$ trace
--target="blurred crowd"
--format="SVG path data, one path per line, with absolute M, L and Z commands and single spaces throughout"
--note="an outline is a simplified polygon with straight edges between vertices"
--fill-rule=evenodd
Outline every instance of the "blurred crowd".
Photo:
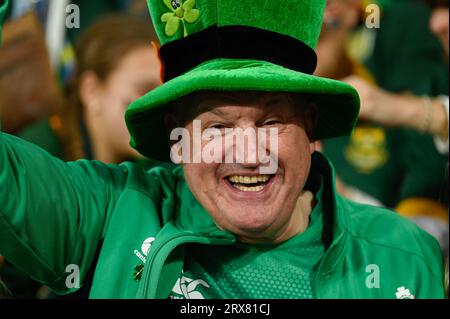
M 393 0 L 375 1 L 353 0 L 328 0 L 317 52 L 318 64 L 315 75 L 346 81 L 357 89 L 361 99 L 360 119 L 352 135 L 317 142 L 320 149 L 332 162 L 336 170 L 337 190 L 344 196 L 354 201 L 386 207 L 414 221 L 438 239 L 446 259 L 449 251 L 448 198 L 448 177 L 449 13 L 448 0 Z M 56 0 L 12 0 L 4 28 L 3 46 L 0 52 L 0 97 L 2 130 L 32 142 L 65 161 L 88 159 L 111 163 L 134 161 L 150 168 L 153 160 L 143 158 L 129 146 L 129 136 L 124 119 L 125 110 L 131 102 L 159 85 L 161 68 L 158 57 L 158 41 L 148 14 L 145 0 L 82 0 L 66 1 L 65 5 L 76 4 L 80 11 L 79 27 L 66 28 L 66 10 L 59 20 L 54 7 Z M 6 285 L 0 284 L 0 290 L 15 298 L 60 298 L 13 267 L 0 256 L 0 276 Z M 89 284 L 74 295 L 64 298 L 86 298 L 89 291 Z

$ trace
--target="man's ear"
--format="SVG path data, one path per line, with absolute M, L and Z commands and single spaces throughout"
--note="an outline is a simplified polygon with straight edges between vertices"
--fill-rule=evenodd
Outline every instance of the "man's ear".
M 100 114 L 102 111 L 102 106 L 100 102 L 101 96 L 101 89 L 102 85 L 98 77 L 95 73 L 91 71 L 87 71 L 80 76 L 79 93 L 80 100 L 84 108 L 83 112 L 94 114 Z

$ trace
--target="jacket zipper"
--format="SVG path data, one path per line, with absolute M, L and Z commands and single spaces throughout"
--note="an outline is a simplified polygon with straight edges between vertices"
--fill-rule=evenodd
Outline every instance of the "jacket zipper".
M 183 244 L 189 243 L 210 244 L 225 244 L 227 243 L 225 238 L 213 237 L 207 237 L 190 233 L 178 234 L 173 235 L 157 246 L 149 257 L 144 267 L 144 272 L 142 278 L 142 284 L 138 291 L 137 296 L 138 299 L 150 299 L 155 298 L 160 274 L 165 261 L 172 251 L 177 247 Z M 148 293 L 150 284 L 154 284 L 155 287 L 150 288 L 150 293 Z M 216 241 L 216 243 L 211 243 L 211 240 Z M 230 238 L 229 243 L 233 242 Z M 160 260 L 159 264 L 156 263 Z
M 317 299 L 323 299 L 322 291 L 322 287 L 324 283 L 329 277 L 331 272 L 335 269 L 338 262 L 341 262 L 343 256 L 343 252 L 347 243 L 347 234 L 342 234 L 338 239 L 334 240 L 332 244 L 325 253 L 321 262 L 320 263 L 314 282 L 315 282 L 315 293 Z M 330 256 L 335 249 L 340 249 L 339 255 L 337 257 L 338 260 L 332 261 L 331 262 L 332 265 L 330 270 L 329 262 Z M 338 245 L 344 245 L 344 247 L 338 247 Z M 327 267 L 329 269 L 324 269 Z

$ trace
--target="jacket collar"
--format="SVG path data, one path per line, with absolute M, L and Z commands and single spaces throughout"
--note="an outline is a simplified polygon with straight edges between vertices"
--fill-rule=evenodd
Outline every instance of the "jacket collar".
M 335 176 L 334 169 L 331 163 L 323 154 L 317 152 L 313 154 L 311 174 L 318 173 L 322 176 L 323 184 L 322 200 L 324 224 L 323 235 L 323 240 L 327 250 L 318 270 L 318 280 L 326 280 L 342 260 L 346 246 L 348 242 L 349 215 L 344 205 L 340 204 L 342 200 L 337 193 L 335 183 Z

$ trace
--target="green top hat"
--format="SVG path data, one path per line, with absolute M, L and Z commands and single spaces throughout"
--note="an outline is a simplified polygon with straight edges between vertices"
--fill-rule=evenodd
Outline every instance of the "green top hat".
M 131 136 L 131 145 L 146 156 L 161 160 L 168 160 L 170 152 L 168 138 L 164 124 L 164 116 L 172 102 L 192 92 L 203 90 L 236 91 L 265 91 L 301 93 L 306 94 L 317 104 L 318 116 L 317 139 L 350 134 L 355 124 L 359 110 L 359 98 L 357 92 L 350 86 L 341 82 L 313 76 L 316 65 L 316 56 L 314 49 L 317 44 L 321 29 L 325 0 L 184 0 L 147 0 L 153 22 L 162 46 L 160 52 L 163 65 L 163 76 L 165 83 L 132 103 L 126 113 L 126 120 Z

